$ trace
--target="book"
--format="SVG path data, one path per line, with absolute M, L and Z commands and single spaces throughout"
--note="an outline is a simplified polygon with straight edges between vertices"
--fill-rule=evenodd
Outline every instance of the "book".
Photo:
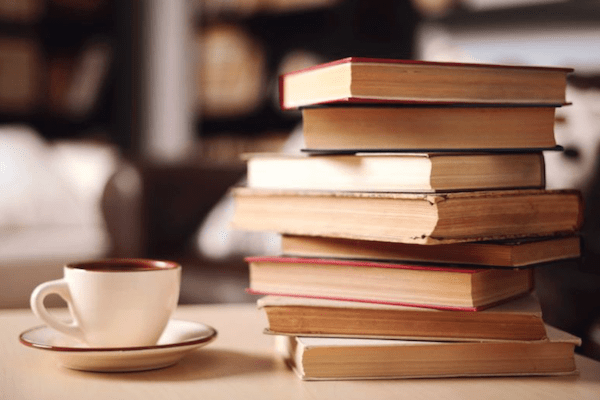
M 354 106 L 307 107 L 302 109 L 303 133 L 306 151 L 409 151 L 413 152 L 452 151 L 501 150 L 508 151 L 518 149 L 554 149 L 557 145 L 554 133 L 555 107 L 541 107 L 427 106 Z
M 427 192 L 522 188 L 543 188 L 545 176 L 543 153 L 505 154 L 430 154 L 426 153 L 404 154 L 371 154 L 312 156 L 277 153 L 247 155 L 247 186 L 253 188 L 307 190 L 324 190 L 390 192 Z
M 500 241 L 478 242 L 467 242 L 428 246 L 412 244 L 358 240 L 328 237 L 286 235 L 281 236 L 281 251 L 284 256 L 302 256 L 320 258 L 337 258 L 379 260 L 395 260 L 465 264 L 500 267 L 519 267 L 567 259 L 575 259 L 581 256 L 581 242 L 579 236 L 528 238 Z
M 349 260 L 281 257 L 248 257 L 249 271 L 249 292 L 254 294 L 291 296 L 399 305 L 405 305 L 429 308 L 474 311 L 488 308 L 530 292 L 533 286 L 533 269 L 499 269 L 441 265 L 429 265 L 390 263 Z
M 540 305 L 534 293 L 479 312 L 469 312 L 357 302 L 283 296 L 264 296 L 257 301 L 258 308 L 264 310 L 268 321 L 268 328 L 264 331 L 269 334 L 301 336 L 320 336 L 430 340 L 457 341 L 510 340 L 543 340 L 547 338 Z
M 337 103 L 434 103 L 560 105 L 565 104 L 566 76 L 574 70 L 566 68 L 483 64 L 477 63 L 451 63 L 350 57 L 281 75 L 279 79 L 280 105 L 282 109 L 291 109 L 313 105 Z
M 232 223 L 233 229 L 248 230 L 273 231 L 285 234 L 332 237 L 419 244 L 438 244 L 535 236 L 549 236 L 561 233 L 575 233 L 582 225 L 582 198 L 577 190 L 518 190 L 484 191 L 426 194 L 327 191 L 303 191 L 256 189 L 244 187 L 233 188 L 234 212 Z
M 414 341 L 375 339 L 333 338 L 282 336 L 276 336 L 276 349 L 283 358 L 303 380 L 393 379 L 410 378 L 548 375 L 567 375 L 577 373 L 574 355 L 575 346 L 582 344 L 580 339 L 559 329 L 547 326 L 548 340 L 540 341 L 460 342 Z

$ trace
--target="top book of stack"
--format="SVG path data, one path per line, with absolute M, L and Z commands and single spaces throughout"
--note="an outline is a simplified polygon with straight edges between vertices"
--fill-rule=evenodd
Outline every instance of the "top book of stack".
M 360 58 L 352 57 L 285 74 L 280 77 L 280 104 L 282 109 L 291 109 L 328 104 L 370 103 L 430 104 L 536 105 L 541 106 L 560 106 L 565 104 L 566 75 L 574 70 L 567 68 L 483 64 L 425 62 L 421 61 Z

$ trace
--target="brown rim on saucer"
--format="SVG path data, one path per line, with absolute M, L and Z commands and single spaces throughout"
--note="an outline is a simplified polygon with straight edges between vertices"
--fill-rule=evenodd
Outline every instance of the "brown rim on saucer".
M 206 343 L 213 341 L 217 336 L 217 331 L 213 328 L 204 324 L 198 323 L 196 324 L 204 326 L 208 332 L 208 334 L 196 338 L 175 343 L 147 346 L 121 347 L 75 347 L 55 346 L 26 340 L 25 337 L 27 334 L 40 329 L 52 329 L 44 325 L 31 328 L 23 332 L 19 336 L 19 341 L 24 345 L 33 348 L 52 351 L 67 352 L 78 352 L 82 353 L 91 352 L 111 352 L 115 351 L 124 352 L 132 351 L 155 350 L 180 347 L 184 347 Z
M 67 264 L 67 268 L 101 272 L 125 272 L 148 271 L 160 271 L 176 269 L 182 267 L 179 263 L 171 261 L 156 260 L 136 258 L 117 258 L 113 259 L 107 259 L 87 261 L 75 263 Z

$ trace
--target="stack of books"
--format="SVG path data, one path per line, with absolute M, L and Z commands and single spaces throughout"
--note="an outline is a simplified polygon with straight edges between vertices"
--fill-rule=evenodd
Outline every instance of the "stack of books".
M 554 138 L 554 111 L 565 104 L 566 69 L 350 58 L 281 76 L 280 95 L 282 109 L 302 108 L 306 148 L 302 155 L 268 154 L 248 155 L 248 185 L 233 189 L 235 208 L 233 224 L 237 229 L 274 231 L 282 234 L 281 256 L 247 258 L 250 270 L 249 292 L 264 296 L 257 301 L 268 317 L 267 333 L 276 335 L 279 351 L 303 379 L 342 379 L 562 374 L 575 372 L 574 349 L 580 339 L 545 325 L 534 289 L 534 269 L 551 262 L 580 256 L 579 230 L 583 221 L 581 195 L 573 190 L 546 190 L 543 150 L 560 149 Z

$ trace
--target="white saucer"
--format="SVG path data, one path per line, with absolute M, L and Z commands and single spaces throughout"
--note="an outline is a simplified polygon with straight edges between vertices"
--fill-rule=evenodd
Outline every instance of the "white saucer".
M 177 320 L 170 320 L 157 344 L 153 346 L 139 347 L 109 348 L 97 348 L 89 347 L 75 340 L 46 326 L 35 327 L 24 332 L 19 337 L 21 343 L 32 348 L 50 351 L 55 354 L 60 364 L 71 369 L 87 371 L 112 372 L 139 371 L 162 368 L 175 364 L 188 353 L 213 341 L 217 335 L 217 331 L 212 327 L 196 322 Z

